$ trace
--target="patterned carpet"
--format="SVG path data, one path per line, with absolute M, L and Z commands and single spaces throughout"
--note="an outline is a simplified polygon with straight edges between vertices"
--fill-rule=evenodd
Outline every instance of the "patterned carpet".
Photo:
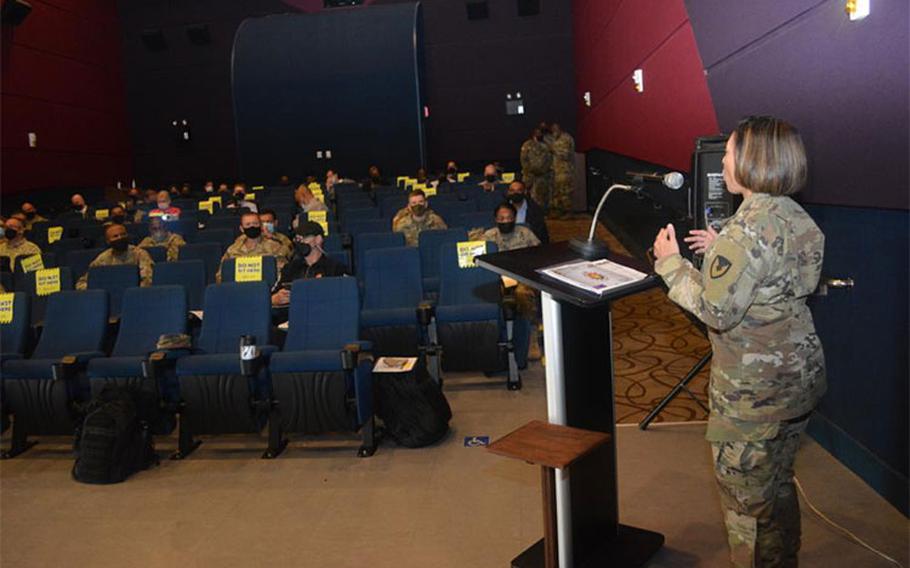
M 708 341 L 675 304 L 668 300 L 663 289 L 658 288 L 622 299 L 613 304 L 615 387 L 617 423 L 638 423 L 686 374 L 693 365 L 710 350 Z M 654 422 L 662 422 L 707 420 L 707 413 L 683 391 L 662 412 Z M 562 241 L 587 233 L 591 217 L 578 215 L 570 219 L 547 221 L 552 241 Z M 708 376 L 707 365 L 689 385 L 690 390 L 706 405 Z M 613 250 L 628 252 L 603 226 L 598 226 L 598 236 L 609 244 Z

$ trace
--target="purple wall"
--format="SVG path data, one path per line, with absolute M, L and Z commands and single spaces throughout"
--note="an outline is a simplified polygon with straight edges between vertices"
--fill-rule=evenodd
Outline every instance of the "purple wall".
M 708 77 L 708 82 L 721 130 L 730 132 L 740 117 L 751 114 L 772 114 L 789 120 L 801 129 L 810 158 L 810 185 L 803 194 L 803 201 L 823 204 L 908 209 L 908 38 L 908 3 L 904 1 L 873 2 L 871 15 L 860 21 L 848 21 L 842 0 L 775 2 L 756 2 L 749 0 L 685 0 Z

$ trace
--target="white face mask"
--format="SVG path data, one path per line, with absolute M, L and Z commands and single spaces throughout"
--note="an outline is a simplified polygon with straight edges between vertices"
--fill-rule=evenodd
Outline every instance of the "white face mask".
M 164 210 L 168 209 L 170 207 L 170 203 L 168 202 L 158 202 L 158 208 Z

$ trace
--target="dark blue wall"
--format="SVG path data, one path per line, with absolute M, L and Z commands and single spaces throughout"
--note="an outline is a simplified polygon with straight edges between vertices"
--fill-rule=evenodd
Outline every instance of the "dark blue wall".
M 285 174 L 295 178 L 333 166 L 350 177 L 365 177 L 368 164 L 377 163 L 387 172 L 414 171 L 423 161 L 422 123 L 418 65 L 420 7 L 416 3 L 346 10 L 328 10 L 312 14 L 281 14 L 246 20 L 236 32 L 233 57 L 233 90 L 238 151 L 242 177 L 253 180 L 269 180 Z M 316 151 L 331 149 L 332 161 L 317 160 Z

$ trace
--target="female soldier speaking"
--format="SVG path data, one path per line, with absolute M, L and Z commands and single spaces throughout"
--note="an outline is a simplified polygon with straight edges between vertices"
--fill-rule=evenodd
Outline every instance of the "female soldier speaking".
M 707 324 L 713 351 L 709 390 L 711 408 L 706 436 L 711 445 L 734 567 L 796 566 L 800 540 L 800 513 L 793 481 L 793 466 L 800 435 L 826 387 L 823 351 L 805 300 L 819 282 L 825 237 L 807 213 L 788 196 L 803 188 L 807 175 L 805 148 L 795 127 L 772 117 L 750 117 L 741 121 L 727 142 L 722 168 L 727 190 L 745 199 L 720 232 L 693 230 L 685 240 L 694 251 L 706 254 L 701 272 L 680 256 L 673 224 L 661 230 L 654 243 L 655 269 L 669 288 L 668 297 Z

